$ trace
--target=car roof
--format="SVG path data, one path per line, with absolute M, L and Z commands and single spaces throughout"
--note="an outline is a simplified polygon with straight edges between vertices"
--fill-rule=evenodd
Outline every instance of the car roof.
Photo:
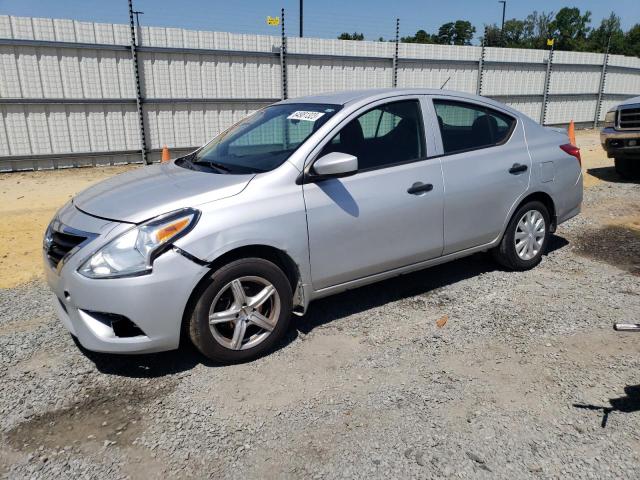
M 331 92 L 316 95 L 312 95 L 287 99 L 279 103 L 319 103 L 326 104 L 343 105 L 370 97 L 384 96 L 386 94 L 402 92 L 404 89 L 383 88 L 385 89 L 368 89 Z
M 522 117 L 521 113 L 506 105 L 486 97 L 464 92 L 450 90 L 419 88 L 381 88 L 379 89 L 372 89 L 352 90 L 326 93 L 315 95 L 292 98 L 278 102 L 279 104 L 304 103 L 312 103 L 342 105 L 344 106 L 368 100 L 371 101 L 379 100 L 400 95 L 429 95 L 448 96 L 460 99 L 465 99 L 479 101 L 510 112 L 515 115 Z

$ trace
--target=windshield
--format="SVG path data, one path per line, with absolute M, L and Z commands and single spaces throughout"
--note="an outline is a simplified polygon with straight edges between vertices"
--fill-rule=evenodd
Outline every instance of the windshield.
M 219 135 L 197 152 L 175 163 L 186 168 L 204 169 L 218 173 L 257 173 L 269 171 L 279 166 L 313 133 L 340 109 L 340 105 L 301 103 L 273 105 L 258 111 Z

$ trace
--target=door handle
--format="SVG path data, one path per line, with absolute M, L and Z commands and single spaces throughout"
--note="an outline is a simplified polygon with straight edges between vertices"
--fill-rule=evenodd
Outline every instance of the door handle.
M 421 182 L 415 182 L 407 191 L 407 193 L 415 195 L 422 193 L 428 192 L 434 189 L 432 184 L 425 184 Z
M 517 174 L 523 172 L 525 172 L 528 168 L 528 166 L 523 164 L 514 163 L 510 169 L 509 168 L 509 173 L 512 174 Z

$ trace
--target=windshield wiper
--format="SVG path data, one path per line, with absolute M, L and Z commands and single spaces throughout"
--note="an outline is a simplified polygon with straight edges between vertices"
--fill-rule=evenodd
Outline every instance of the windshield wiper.
M 199 170 L 199 167 L 203 167 L 207 168 L 216 172 L 225 174 L 230 172 L 230 169 L 224 165 L 215 162 L 205 161 L 193 161 L 196 155 L 196 151 L 177 160 L 179 162 L 187 168 L 194 170 Z
M 196 161 L 192 161 L 191 163 L 195 165 L 204 165 L 212 167 L 224 173 L 230 173 L 231 169 L 225 165 L 214 161 L 206 160 L 200 160 Z

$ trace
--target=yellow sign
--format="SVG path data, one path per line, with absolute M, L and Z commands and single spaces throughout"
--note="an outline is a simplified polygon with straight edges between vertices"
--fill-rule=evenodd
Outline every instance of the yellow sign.
M 268 16 L 266 20 L 266 22 L 268 25 L 275 26 L 279 25 L 280 21 L 279 17 L 274 17 Z
M 554 44 L 554 39 L 547 39 L 547 46 L 553 46 Z

